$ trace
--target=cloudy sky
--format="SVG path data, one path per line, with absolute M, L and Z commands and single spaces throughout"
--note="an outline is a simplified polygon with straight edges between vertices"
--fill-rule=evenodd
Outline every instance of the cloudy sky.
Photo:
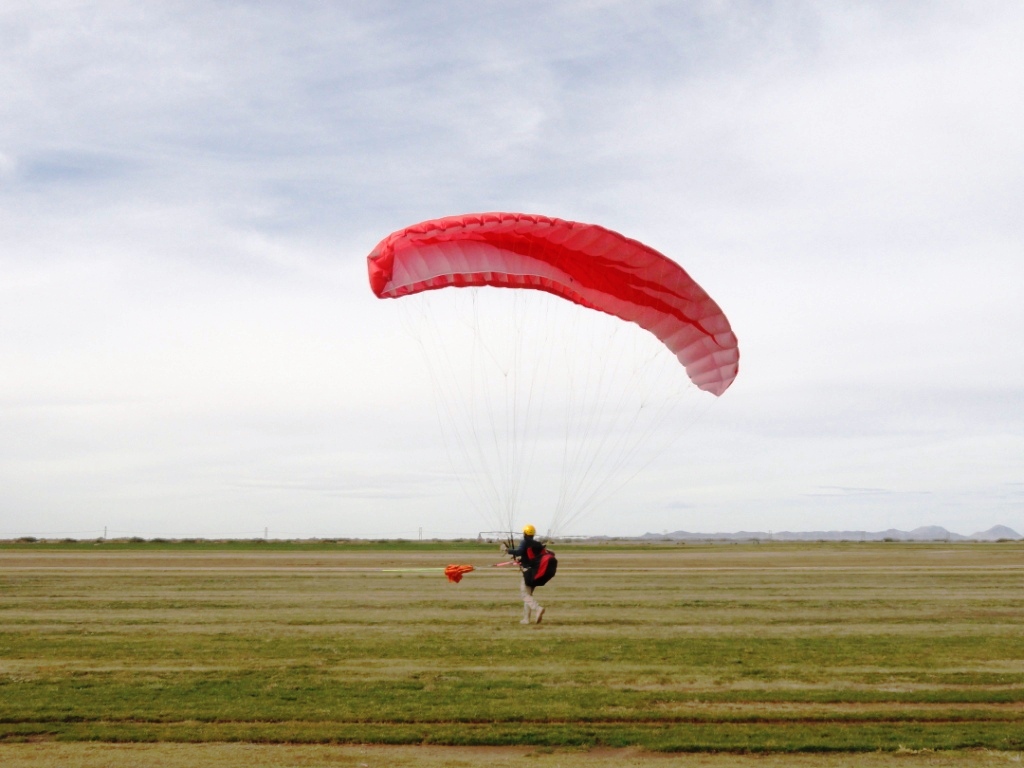
M 932 523 L 966 535 L 1002 523 L 1024 533 L 1024 55 L 1024 4 L 1017 2 L 772 2 L 601 0 L 383 2 L 8 2 L 0 16 L 0 536 L 115 536 L 464 536 L 486 528 L 438 446 L 437 418 L 394 303 L 374 299 L 366 284 L 365 257 L 385 234 L 421 220 L 470 211 L 525 211 L 600 224 L 646 242 L 681 263 L 724 308 L 741 342 L 741 373 L 731 390 L 701 410 L 700 418 L 629 486 L 564 533 L 911 528 Z M 544 511 L 523 512 L 543 526 Z

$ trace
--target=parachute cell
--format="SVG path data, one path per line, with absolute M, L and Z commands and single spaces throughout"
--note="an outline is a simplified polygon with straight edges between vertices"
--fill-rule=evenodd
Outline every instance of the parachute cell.
M 634 323 L 656 336 L 680 360 L 696 387 L 720 396 L 736 378 L 739 355 L 737 341 L 722 310 L 679 265 L 650 247 L 600 226 L 519 213 L 484 213 L 449 217 L 423 222 L 395 232 L 380 242 L 367 258 L 371 290 L 380 298 L 394 298 L 446 287 L 490 286 L 539 290 Z

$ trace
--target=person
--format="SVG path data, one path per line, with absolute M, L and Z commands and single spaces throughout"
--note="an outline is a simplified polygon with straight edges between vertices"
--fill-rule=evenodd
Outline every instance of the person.
M 506 553 L 519 563 L 524 577 L 520 587 L 524 605 L 521 624 L 530 624 L 532 614 L 536 623 L 540 625 L 546 609 L 538 603 L 534 596 L 534 589 L 545 584 L 554 576 L 557 564 L 554 553 L 547 549 L 544 543 L 535 539 L 536 529 L 531 523 L 523 527 L 523 537 L 518 547 L 512 549 L 506 548 Z

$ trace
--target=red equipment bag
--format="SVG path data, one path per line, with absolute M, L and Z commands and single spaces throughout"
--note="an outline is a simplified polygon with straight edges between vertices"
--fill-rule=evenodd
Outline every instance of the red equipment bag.
M 528 586 L 542 586 L 552 579 L 555 575 L 557 570 L 557 559 L 554 552 L 544 549 L 541 553 L 537 567 L 528 570 L 526 574 L 529 577 L 525 580 Z

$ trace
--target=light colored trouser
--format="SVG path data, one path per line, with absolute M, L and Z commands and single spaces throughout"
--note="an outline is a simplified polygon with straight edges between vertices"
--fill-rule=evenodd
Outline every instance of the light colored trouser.
M 520 582 L 520 588 L 523 599 L 524 605 L 527 609 L 533 610 L 537 610 L 541 607 L 533 596 L 534 588 L 526 586 L 525 582 Z

